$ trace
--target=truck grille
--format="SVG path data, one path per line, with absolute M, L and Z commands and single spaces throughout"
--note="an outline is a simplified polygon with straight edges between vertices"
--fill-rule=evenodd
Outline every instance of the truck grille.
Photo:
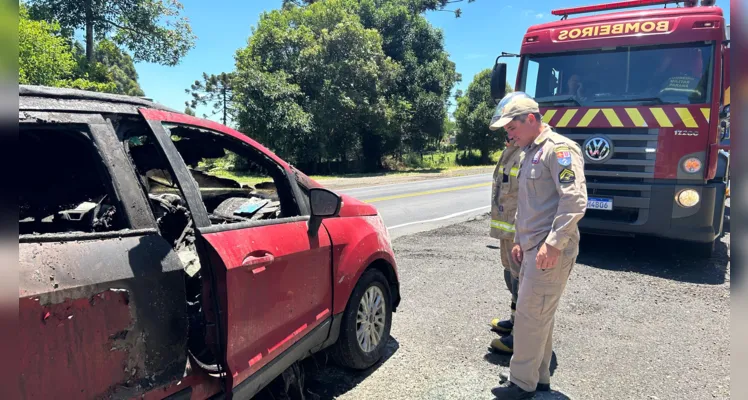
M 612 140 L 614 152 L 611 158 L 600 164 L 585 162 L 585 173 L 589 197 L 604 197 L 613 199 L 613 211 L 588 210 L 584 218 L 630 223 L 638 223 L 645 214 L 640 211 L 649 208 L 651 188 L 651 181 L 654 177 L 654 173 L 658 140 L 658 129 L 636 128 L 613 128 L 601 129 L 572 128 L 568 129 L 555 129 L 561 134 L 577 142 L 582 147 L 587 138 L 603 135 Z

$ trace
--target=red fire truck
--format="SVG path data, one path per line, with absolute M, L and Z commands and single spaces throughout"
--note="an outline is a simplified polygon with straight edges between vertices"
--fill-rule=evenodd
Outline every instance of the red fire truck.
M 491 95 L 497 100 L 505 96 L 506 64 L 498 62 L 501 57 L 520 57 L 515 89 L 526 92 L 539 103 L 543 120 L 560 133 L 576 141 L 583 150 L 588 191 L 588 208 L 579 230 L 590 233 L 655 236 L 691 242 L 688 247 L 705 256 L 711 255 L 716 241 L 722 234 L 729 166 L 729 43 L 723 11 L 712 1 L 635 0 L 554 10 L 561 20 L 529 27 L 523 39 L 520 54 L 501 53 L 492 72 Z M 618 10 L 651 5 L 664 5 L 662 9 Z M 592 16 L 569 18 L 571 14 L 596 13 Z

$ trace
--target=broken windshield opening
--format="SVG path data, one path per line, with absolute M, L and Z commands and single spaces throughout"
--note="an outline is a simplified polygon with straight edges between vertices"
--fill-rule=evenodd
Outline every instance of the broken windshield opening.
M 613 49 L 601 49 L 586 51 L 530 55 L 525 56 L 519 88 L 545 106 L 598 106 L 606 102 L 617 105 L 683 104 L 708 103 L 711 99 L 713 56 L 714 51 L 711 43 L 698 42 L 680 45 L 656 46 L 620 46 Z

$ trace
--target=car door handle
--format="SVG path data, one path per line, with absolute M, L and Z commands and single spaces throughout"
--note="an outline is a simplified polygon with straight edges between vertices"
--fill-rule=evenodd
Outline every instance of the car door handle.
M 252 254 L 248 255 L 242 262 L 242 266 L 246 267 L 257 268 L 264 267 L 270 264 L 275 260 L 274 256 L 270 253 L 263 253 L 265 255 L 259 256 Z

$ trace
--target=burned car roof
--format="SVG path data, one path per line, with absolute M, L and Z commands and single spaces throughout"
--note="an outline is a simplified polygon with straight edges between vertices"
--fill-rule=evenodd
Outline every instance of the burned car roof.
M 89 91 L 77 89 L 63 88 L 29 85 L 19 85 L 19 110 L 68 110 L 102 112 L 114 112 L 137 113 L 137 107 L 146 107 L 171 112 L 180 113 L 180 112 L 152 101 L 138 97 Z

